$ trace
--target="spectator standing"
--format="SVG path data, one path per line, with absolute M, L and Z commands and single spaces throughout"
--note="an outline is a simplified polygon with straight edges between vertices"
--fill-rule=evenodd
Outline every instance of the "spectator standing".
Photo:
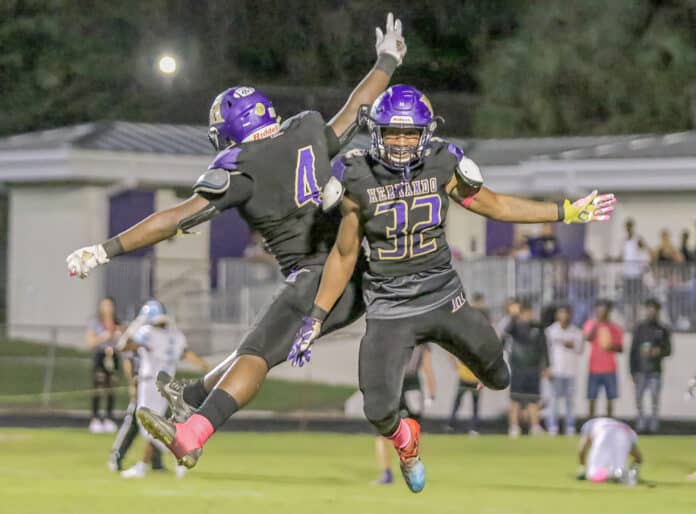
M 490 322 L 490 311 L 486 303 L 485 297 L 483 293 L 479 292 L 474 292 L 471 299 L 471 306 L 478 311 Z
M 671 354 L 671 337 L 670 330 L 659 321 L 660 303 L 652 298 L 645 301 L 645 318 L 635 327 L 630 352 L 630 371 L 634 381 L 638 416 L 636 426 L 637 432 L 643 432 L 647 429 L 652 433 L 659 431 L 659 404 L 662 381 L 662 360 Z M 650 394 L 652 410 L 648 421 L 645 415 L 643 407 L 643 399 L 648 390 Z
M 520 435 L 520 415 L 523 411 L 529 419 L 530 427 L 529 434 L 538 435 L 545 433 L 540 424 L 539 406 L 541 374 L 548 375 L 548 351 L 543 327 L 538 321 L 533 319 L 533 312 L 531 306 L 526 302 L 511 305 L 511 319 L 505 331 L 512 340 L 509 363 L 511 371 L 511 404 L 509 414 L 509 436 L 515 438 Z
M 641 237 L 635 233 L 635 225 L 633 220 L 629 218 L 625 222 L 626 236 L 626 240 L 624 244 L 622 259 L 624 263 L 623 276 L 623 304 L 628 308 L 625 312 L 627 322 L 630 327 L 637 318 L 637 310 L 643 296 L 643 277 L 647 270 L 652 259 L 652 254 L 650 249 Z
M 115 304 L 112 298 L 106 297 L 99 302 L 96 318 L 90 321 L 86 332 L 86 341 L 89 348 L 94 351 L 92 376 L 93 392 L 91 405 L 92 415 L 89 426 L 90 433 L 112 433 L 116 431 L 117 427 L 113 419 L 113 411 L 115 399 L 114 389 L 118 382 L 118 374 L 120 366 L 120 360 L 114 350 L 122 331 L 121 327 L 117 318 Z M 106 409 L 105 416 L 100 415 L 100 404 L 103 397 Z
M 613 400 L 618 398 L 618 387 L 616 358 L 615 354 L 623 351 L 623 329 L 610 321 L 610 316 L 613 305 L 611 301 L 603 299 L 598 301 L 595 310 L 595 317 L 586 321 L 583 327 L 583 334 L 585 338 L 591 345 L 587 394 L 589 402 L 589 418 L 595 417 L 596 403 L 600 388 L 603 388 L 607 399 L 607 417 L 612 417 L 613 411 Z
M 458 376 L 458 385 L 450 416 L 448 423 L 444 428 L 448 431 L 455 431 L 458 411 L 462 401 L 468 391 L 471 395 L 472 401 L 472 415 L 468 430 L 469 435 L 474 436 L 479 435 L 480 422 L 479 415 L 480 394 L 479 383 L 478 379 L 469 368 L 453 355 L 452 357 Z
M 657 249 L 656 253 L 657 261 L 663 263 L 680 263 L 684 262 L 684 258 L 681 252 L 671 241 L 671 232 L 667 229 L 663 229 L 660 233 L 661 242 Z
M 688 230 L 682 230 L 681 238 L 681 242 L 680 249 L 684 262 L 692 262 L 696 261 L 696 251 L 690 250 L 689 241 L 690 234 Z
M 582 331 L 576 326 L 571 323 L 572 315 L 572 309 L 565 304 L 556 309 L 556 321 L 546 329 L 545 333 L 549 349 L 551 377 L 552 400 L 547 421 L 547 428 L 550 435 L 557 435 L 559 431 L 558 421 L 559 408 L 561 401 L 565 401 L 565 420 L 564 431 L 566 435 L 575 435 L 576 431 L 575 424 L 574 397 L 578 360 L 584 349 L 584 343 Z

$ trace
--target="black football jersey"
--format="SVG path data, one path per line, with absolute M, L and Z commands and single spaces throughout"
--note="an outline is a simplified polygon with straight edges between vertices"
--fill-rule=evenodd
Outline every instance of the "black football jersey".
M 411 171 L 410 177 L 406 178 L 388 169 L 370 157 L 366 152 L 358 150 L 350 152 L 341 158 L 340 163 L 334 163 L 334 173 L 342 180 L 348 196 L 359 204 L 361 223 L 370 248 L 370 271 L 378 275 L 394 277 L 449 266 L 451 256 L 445 235 L 445 225 L 449 199 L 446 188 L 455 173 L 458 157 L 452 146 L 438 140 L 428 148 L 422 165 Z
M 297 265 L 324 261 L 334 242 L 338 223 L 335 214 L 327 215 L 322 212 L 320 194 L 321 189 L 331 176 L 330 158 L 339 151 L 338 139 L 317 111 L 305 111 L 285 121 L 277 135 L 266 139 L 237 145 L 220 152 L 208 169 L 226 169 L 234 175 L 250 178 L 253 184 L 249 195 L 240 202 L 231 201 L 226 203 L 224 197 L 233 198 L 235 191 L 228 191 L 216 204 L 221 210 L 237 206 L 241 215 L 251 228 L 261 233 L 271 253 L 275 256 L 286 276 Z M 206 196 L 213 204 L 217 201 Z M 236 187 L 232 180 L 230 188 Z

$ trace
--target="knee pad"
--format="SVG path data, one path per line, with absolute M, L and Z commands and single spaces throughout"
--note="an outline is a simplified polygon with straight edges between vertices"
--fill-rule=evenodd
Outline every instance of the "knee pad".
M 379 420 L 369 420 L 378 432 L 383 435 L 392 435 L 398 426 L 401 419 L 397 411 Z
M 507 388 L 510 384 L 510 369 L 501 355 L 486 371 L 482 377 L 479 377 L 485 386 L 494 390 L 502 390 Z
M 397 426 L 400 420 L 398 409 L 398 407 L 391 409 L 385 408 L 374 403 L 366 400 L 364 406 L 364 413 L 369 422 L 373 425 L 380 434 L 386 435 L 393 433 Z

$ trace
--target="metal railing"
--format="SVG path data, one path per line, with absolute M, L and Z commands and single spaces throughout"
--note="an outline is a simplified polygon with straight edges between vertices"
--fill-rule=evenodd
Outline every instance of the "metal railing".
M 539 310 L 548 305 L 568 303 L 575 309 L 574 321 L 579 324 L 590 316 L 596 299 L 607 298 L 615 302 L 615 314 L 629 331 L 640 315 L 640 305 L 649 297 L 657 298 L 663 305 L 663 317 L 675 331 L 696 332 L 696 264 L 660 264 L 649 266 L 636 263 L 553 260 L 520 260 L 504 257 L 490 257 L 454 263 L 469 296 L 476 292 L 483 293 L 494 317 L 502 316 L 506 299 L 513 297 L 525 299 Z M 153 264 L 150 258 L 117 258 L 107 268 L 106 293 L 116 298 L 126 318 L 131 318 L 145 299 L 155 295 L 166 303 L 183 324 L 202 329 L 211 324 L 231 324 L 245 329 L 271 299 L 282 281 L 282 277 L 274 265 L 231 258 L 218 261 L 218 289 L 209 289 L 209 266 L 207 261 L 164 259 Z

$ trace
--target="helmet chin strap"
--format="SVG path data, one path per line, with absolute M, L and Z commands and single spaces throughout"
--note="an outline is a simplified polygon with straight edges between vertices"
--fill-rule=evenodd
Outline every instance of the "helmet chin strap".
M 407 163 L 402 172 L 402 180 L 403 182 L 408 181 L 411 179 L 411 170 L 410 165 L 411 164 Z

